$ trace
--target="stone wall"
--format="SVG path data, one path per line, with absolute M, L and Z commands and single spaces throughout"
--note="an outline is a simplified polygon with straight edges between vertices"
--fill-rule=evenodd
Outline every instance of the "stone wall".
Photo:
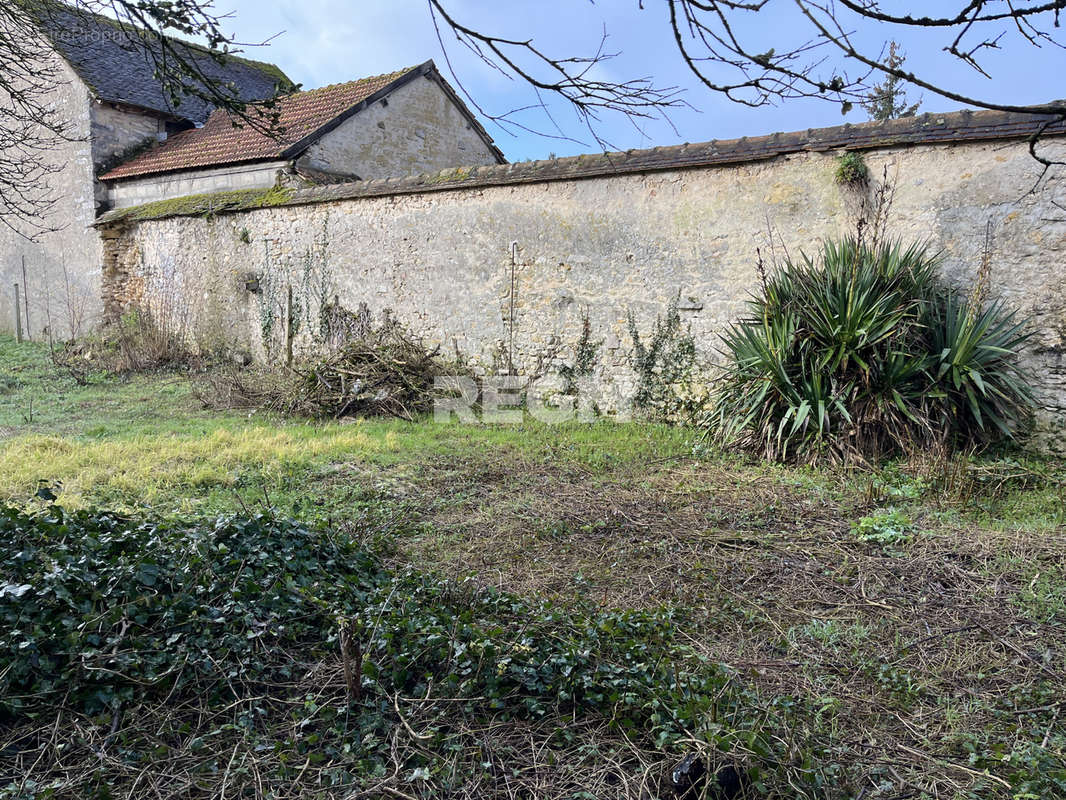
M 286 290 L 292 286 L 300 325 L 298 347 L 312 347 L 320 309 L 336 299 L 346 308 L 392 309 L 402 321 L 450 353 L 459 351 L 487 373 L 512 360 L 522 375 L 552 371 L 571 359 L 587 313 L 595 340 L 603 340 L 597 378 L 603 408 L 618 408 L 633 389 L 627 317 L 631 312 L 644 332 L 675 297 L 707 360 L 713 359 L 718 334 L 740 311 L 755 282 L 755 247 L 778 252 L 813 251 L 822 239 L 852 230 L 860 197 L 834 181 L 838 142 L 862 143 L 873 176 L 887 175 L 896 188 L 890 231 L 907 240 L 927 240 L 943 252 L 947 277 L 963 287 L 973 282 L 989 220 L 995 228 L 994 291 L 1019 308 L 1037 333 L 1028 358 L 1040 376 L 1043 439 L 1063 449 L 1062 422 L 1066 406 L 1066 270 L 1066 185 L 1058 169 L 1040 179 L 1042 167 L 1027 154 L 1026 127 L 1003 121 L 984 131 L 988 117 L 947 115 L 878 129 L 860 126 L 779 137 L 442 173 L 403 181 L 378 181 L 297 192 L 288 205 L 213 218 L 185 217 L 129 222 L 117 214 L 102 221 L 120 233 L 112 248 L 120 264 L 112 287 L 118 304 L 164 302 L 181 308 L 195 338 L 208 347 L 223 344 L 267 359 L 279 357 Z M 1052 137 L 1043 144 L 1051 156 L 1066 158 L 1066 140 Z
M 224 191 L 237 191 L 249 189 L 268 189 L 278 184 L 280 175 L 291 171 L 291 163 L 284 161 L 273 161 L 174 173 L 114 181 L 109 193 L 110 207 L 120 209 L 170 198 Z
M 311 146 L 298 164 L 321 172 L 353 175 L 365 179 L 416 174 L 450 167 L 497 164 L 497 153 L 436 79 L 429 73 L 414 78 L 355 115 Z
M 43 338 L 46 324 L 59 336 L 68 336 L 72 328 L 89 329 L 99 318 L 101 307 L 100 238 L 92 227 L 96 214 L 93 153 L 89 142 L 90 124 L 90 97 L 88 91 L 65 62 L 56 57 L 64 81 L 50 100 L 70 123 L 69 140 L 40 157 L 59 170 L 46 175 L 46 181 L 56 201 L 42 222 L 50 231 L 37 234 L 33 240 L 0 224 L 0 331 L 14 333 L 13 283 L 23 284 L 22 262 L 25 257 L 29 288 L 30 333 L 34 338 Z M 22 234 L 33 233 L 32 229 L 22 226 Z

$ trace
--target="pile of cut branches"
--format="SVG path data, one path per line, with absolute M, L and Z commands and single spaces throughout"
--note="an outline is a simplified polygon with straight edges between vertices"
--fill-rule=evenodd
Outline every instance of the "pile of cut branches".
M 386 316 L 380 326 L 345 344 L 335 352 L 316 362 L 294 370 L 297 380 L 285 411 L 307 416 L 340 418 L 347 416 L 393 416 L 409 419 L 432 408 L 434 379 L 448 372 L 447 364 L 440 358 L 439 348 L 429 349 L 390 317 Z
M 437 377 L 455 373 L 455 366 L 441 357 L 439 347 L 429 348 L 386 312 L 379 323 L 362 325 L 327 355 L 285 368 L 283 372 L 275 370 L 244 370 L 211 376 L 210 402 L 231 407 L 255 407 L 315 418 L 390 416 L 410 420 L 432 409 L 434 384 Z

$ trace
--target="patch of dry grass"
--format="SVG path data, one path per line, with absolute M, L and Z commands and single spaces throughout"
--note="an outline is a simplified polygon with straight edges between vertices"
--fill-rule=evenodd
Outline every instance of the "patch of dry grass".
M 1062 700 L 1066 693 L 1066 602 L 1066 529 L 985 528 L 915 503 L 908 508 L 914 533 L 895 544 L 861 541 L 852 523 L 878 509 L 868 484 L 818 474 L 731 465 L 658 462 L 594 474 L 573 466 L 547 465 L 496 455 L 475 464 L 440 460 L 424 468 L 423 503 L 430 526 L 403 544 L 403 558 L 523 594 L 545 594 L 565 603 L 579 596 L 617 607 L 683 606 L 692 612 L 691 640 L 706 656 L 748 674 L 761 690 L 772 695 L 799 694 L 823 710 L 811 724 L 849 767 L 864 775 L 871 796 L 1004 796 L 1017 760 L 1034 736 L 1046 744 L 1066 737 Z
M 62 503 L 69 508 L 80 508 L 104 499 L 112 502 L 119 497 L 147 506 L 170 501 L 183 493 L 193 495 L 217 488 L 233 488 L 245 473 L 251 470 L 267 479 L 301 470 L 310 470 L 314 464 L 332 460 L 363 457 L 396 449 L 396 438 L 388 432 L 368 434 L 357 426 L 334 427 L 327 431 L 295 427 L 279 429 L 258 425 L 231 429 L 217 429 L 205 435 L 140 435 L 126 438 L 79 441 L 64 437 L 33 435 L 10 440 L 0 451 L 0 498 L 26 498 L 32 496 L 40 480 L 62 488 Z

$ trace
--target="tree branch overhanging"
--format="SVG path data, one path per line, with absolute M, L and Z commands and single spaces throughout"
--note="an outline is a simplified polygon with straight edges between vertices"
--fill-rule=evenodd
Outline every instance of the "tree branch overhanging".
M 597 133 L 595 124 L 605 112 L 620 112 L 631 121 L 667 117 L 668 110 L 685 105 L 678 88 L 671 86 L 657 87 L 649 76 L 620 81 L 598 77 L 604 64 L 618 55 L 606 49 L 608 37 L 605 29 L 601 32 L 597 48 L 591 55 L 562 57 L 551 55 L 534 44 L 533 39 L 516 39 L 486 34 L 461 23 L 446 10 L 440 0 L 427 0 L 430 13 L 449 71 L 466 98 L 483 116 L 507 130 L 525 130 L 556 138 L 570 138 L 551 115 L 546 96 L 559 97 L 575 112 L 582 125 L 588 129 L 599 144 L 607 144 Z M 468 91 L 455 69 L 443 33 L 449 29 L 459 44 L 493 69 L 510 78 L 525 82 L 532 88 L 535 98 L 530 104 L 498 113 L 486 109 Z M 545 115 L 555 133 L 534 130 L 517 119 L 521 112 L 539 108 Z
M 641 12 L 661 9 L 679 58 L 705 89 L 745 106 L 760 107 L 802 98 L 815 98 L 838 104 L 845 113 L 866 98 L 878 82 L 890 78 L 960 104 L 985 109 L 1048 115 L 1055 120 L 1066 120 L 1066 100 L 1029 104 L 1000 101 L 995 93 L 975 94 L 936 74 L 905 70 L 884 45 L 890 40 L 904 40 L 909 30 L 941 36 L 940 52 L 987 78 L 995 75 L 987 56 L 1009 44 L 1018 48 L 1065 47 L 1058 31 L 1066 0 L 951 0 L 923 6 L 924 15 L 893 11 L 893 0 L 638 0 Z M 447 31 L 493 68 L 511 78 L 530 84 L 538 100 L 520 110 L 544 106 L 544 93 L 551 93 L 575 110 L 587 126 L 609 113 L 642 118 L 664 117 L 682 102 L 676 88 L 658 89 L 650 78 L 635 82 L 606 82 L 593 76 L 602 54 L 583 60 L 548 55 L 529 40 L 502 37 L 447 12 L 448 0 L 428 0 L 444 53 L 448 57 Z M 494 120 L 511 119 L 516 111 L 485 115 Z M 764 22 L 774 13 L 778 26 L 772 30 Z M 869 44 L 869 30 L 878 31 L 877 45 Z M 571 69 L 578 62 L 587 69 Z
M 213 108 L 229 111 L 237 125 L 246 125 L 267 135 L 278 136 L 283 132 L 278 129 L 277 100 L 295 87 L 279 86 L 275 96 L 258 100 L 251 100 L 240 95 L 238 87 L 210 75 L 204 67 L 209 62 L 222 66 L 249 47 L 264 47 L 272 40 L 248 44 L 242 42 L 225 28 L 232 20 L 232 14 L 219 14 L 214 9 L 212 0 L 183 0 L 179 2 L 161 2 L 157 0 L 73 0 L 73 7 L 85 14 L 101 14 L 115 20 L 127 43 L 151 65 L 163 90 L 176 109 L 188 98 L 197 98 Z M 197 39 L 205 41 L 204 48 L 189 42 Z M 50 0 L 38 6 L 46 13 Z

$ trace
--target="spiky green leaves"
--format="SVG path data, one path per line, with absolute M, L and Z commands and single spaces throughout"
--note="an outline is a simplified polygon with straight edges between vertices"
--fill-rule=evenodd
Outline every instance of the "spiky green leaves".
M 939 280 L 938 259 L 923 246 L 904 247 L 898 243 L 872 248 L 850 239 L 826 243 L 816 261 L 807 257 L 786 263 L 768 278 L 761 293 L 750 301 L 748 314 L 723 335 L 727 365 L 706 423 L 718 444 L 751 450 L 773 460 L 871 460 L 909 447 L 941 442 L 970 447 L 1015 436 L 1030 416 L 1033 402 L 1028 378 L 1017 358 L 1029 335 L 1000 302 L 978 310 Z

